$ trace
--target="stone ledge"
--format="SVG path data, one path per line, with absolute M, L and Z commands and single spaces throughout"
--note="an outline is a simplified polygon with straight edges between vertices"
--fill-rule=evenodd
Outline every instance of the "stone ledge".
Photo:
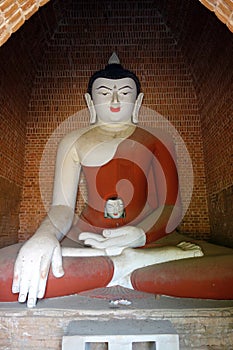
M 180 341 L 180 350 L 205 350 L 209 349 L 218 350 L 233 350 L 233 301 L 221 301 L 189 299 L 171 298 L 163 296 L 157 299 L 151 295 L 146 295 L 145 298 L 133 298 L 130 306 L 121 306 L 117 308 L 112 308 L 109 303 L 109 300 L 92 298 L 85 296 L 75 295 L 73 296 L 50 299 L 40 301 L 35 309 L 27 309 L 25 304 L 11 303 L 0 303 L 0 349 L 21 350 L 38 350 L 36 349 L 56 350 L 61 349 L 62 338 L 66 331 L 70 322 L 78 320 L 99 320 L 112 322 L 110 321 L 114 319 L 133 319 L 169 320 L 179 335 Z

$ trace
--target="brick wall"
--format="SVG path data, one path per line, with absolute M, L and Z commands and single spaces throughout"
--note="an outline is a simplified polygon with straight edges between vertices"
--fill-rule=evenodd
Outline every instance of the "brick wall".
M 23 184 L 26 136 L 26 127 L 29 101 L 35 73 L 40 62 L 39 57 L 43 52 L 52 32 L 50 26 L 54 26 L 54 17 L 51 5 L 49 12 L 43 14 L 43 22 L 40 16 L 35 16 L 34 20 L 26 26 L 22 28 L 6 43 L 0 49 L 0 160 L 1 164 L 0 169 L 0 247 L 12 244 L 18 241 L 19 222 L 19 214 L 21 197 Z M 48 15 L 51 22 L 46 21 Z
M 205 171 L 205 180 L 207 188 L 207 197 L 211 230 L 211 237 L 214 242 L 231 246 L 233 246 L 233 187 L 233 143 L 232 139 L 233 123 L 233 72 L 232 68 L 233 64 L 233 37 L 220 22 L 215 22 L 215 17 L 208 14 L 207 11 L 193 11 L 189 10 L 189 16 L 193 16 L 197 24 L 189 34 L 189 40 L 187 40 L 187 32 L 182 32 L 179 43 L 182 51 L 190 68 L 196 93 L 201 119 L 201 128 L 203 144 Z
M 232 91 L 233 85 L 233 80 L 232 67 L 233 61 L 231 58 L 231 63 L 226 67 L 224 72 L 225 80 L 222 80 L 221 62 L 216 71 L 220 82 L 217 90 L 213 84 L 209 90 L 209 94 L 205 97 L 205 103 L 202 110 L 203 140 L 205 149 L 206 175 L 207 182 L 209 210 L 210 214 L 212 237 L 213 241 L 224 244 L 233 246 L 233 182 L 233 144 L 232 140 L 233 122 L 233 112 L 232 103 L 233 95 Z M 214 96 L 218 100 L 218 104 L 208 95 Z M 233 45 L 230 46 L 233 50 Z
M 6 45 L 1 51 L 0 78 L 0 116 L 1 120 L 0 125 L 0 164 L 0 213 L 1 217 L 0 222 L 0 247 L 14 243 L 18 241 L 19 217 L 19 207 L 23 183 L 24 150 L 26 137 L 26 129 L 27 103 L 30 92 L 24 85 L 24 80 L 27 74 L 26 69 L 28 62 L 23 53 L 19 56 L 12 55 L 12 51 L 8 49 L 10 45 Z
M 233 142 L 232 138 L 233 132 L 233 73 L 232 69 L 233 63 L 233 36 L 224 35 L 223 30 L 219 38 L 218 45 L 215 45 L 211 55 L 214 59 L 203 74 L 202 80 L 203 88 L 199 98 L 204 102 L 201 105 L 201 120 L 206 169 L 206 178 L 209 208 L 211 225 L 212 239 L 215 242 L 228 245 L 233 247 L 233 150 Z M 211 43 L 210 32 L 208 36 Z M 208 79 L 211 73 L 212 79 Z
M 103 4 L 81 2 L 66 10 L 48 49 L 45 53 L 36 77 L 31 97 L 27 127 L 27 144 L 25 156 L 25 171 L 23 197 L 21 205 L 20 222 L 20 240 L 24 240 L 34 232 L 45 213 L 44 205 L 41 199 L 38 176 L 41 158 L 47 141 L 54 130 L 58 126 L 70 116 L 86 107 L 83 96 L 86 91 L 88 78 L 92 72 L 105 66 L 111 53 L 116 49 L 123 64 L 137 73 L 141 80 L 145 96 L 144 105 L 159 112 L 175 126 L 183 138 L 193 161 L 195 182 L 192 201 L 188 212 L 181 226 L 182 231 L 203 238 L 208 238 L 209 230 L 201 133 L 197 100 L 188 68 L 172 34 L 166 26 L 163 19 L 156 9 L 151 7 L 151 2 L 144 2 L 142 7 L 127 2 L 119 1 L 107 7 Z M 51 146 L 49 165 L 44 176 L 46 189 L 46 203 L 50 202 L 53 180 L 53 167 L 55 156 L 55 146 Z M 88 114 L 83 117 L 78 114 L 76 120 L 69 123 L 64 133 L 71 129 L 88 125 Z M 142 121 L 142 125 L 156 126 L 152 116 L 145 116 Z

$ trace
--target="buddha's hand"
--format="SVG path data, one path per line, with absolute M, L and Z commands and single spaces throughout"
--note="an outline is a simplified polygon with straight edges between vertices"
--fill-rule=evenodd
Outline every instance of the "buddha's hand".
M 84 244 L 91 246 L 92 248 L 103 249 L 107 255 L 119 255 L 126 248 L 134 248 L 144 246 L 146 242 L 146 236 L 143 230 L 140 228 L 132 226 L 125 226 L 115 229 L 106 229 L 102 231 L 102 236 L 92 233 L 84 232 L 80 234 L 79 239 L 84 240 Z
M 50 265 L 52 265 L 52 272 L 55 277 L 60 277 L 64 275 L 62 264 L 62 259 L 60 243 L 54 235 L 44 234 L 36 234 L 28 240 L 22 247 L 18 255 L 15 263 L 12 290 L 13 293 L 19 293 L 18 302 L 25 302 L 27 299 L 27 305 L 30 309 L 36 305 L 37 298 L 43 298 L 45 291 Z

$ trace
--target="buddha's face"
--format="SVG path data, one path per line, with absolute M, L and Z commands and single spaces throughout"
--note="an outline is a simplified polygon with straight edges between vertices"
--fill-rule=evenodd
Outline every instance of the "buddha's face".
M 118 198 L 116 199 L 108 199 L 106 203 L 105 211 L 108 217 L 115 219 L 117 219 L 123 216 L 124 210 L 124 205 L 122 199 Z
M 131 122 L 131 119 L 137 97 L 137 90 L 136 85 L 133 79 L 129 78 L 125 78 L 119 79 L 114 80 L 105 78 L 98 78 L 93 82 L 92 93 L 92 97 L 96 112 L 97 118 L 99 122 L 108 123 L 120 123 Z

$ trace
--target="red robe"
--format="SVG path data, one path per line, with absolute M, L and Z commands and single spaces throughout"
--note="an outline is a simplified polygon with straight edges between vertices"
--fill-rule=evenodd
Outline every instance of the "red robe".
M 116 228 L 127 225 L 137 225 L 151 212 L 158 207 L 165 205 L 175 205 L 178 198 L 178 178 L 175 160 L 173 158 L 173 149 L 169 150 L 160 139 L 144 129 L 136 128 L 133 134 L 128 138 L 120 143 L 112 160 L 101 166 L 83 166 L 83 171 L 86 179 L 88 192 L 88 203 L 82 213 L 78 222 L 72 230 L 72 237 L 78 237 L 78 232 L 94 232 L 100 234 L 104 228 Z M 114 219 L 104 217 L 104 210 L 107 199 L 114 197 L 120 197 L 125 205 L 125 214 L 124 218 Z M 146 231 L 146 242 L 150 243 L 167 234 L 166 229 L 168 218 L 159 231 L 155 228 L 156 223 Z

